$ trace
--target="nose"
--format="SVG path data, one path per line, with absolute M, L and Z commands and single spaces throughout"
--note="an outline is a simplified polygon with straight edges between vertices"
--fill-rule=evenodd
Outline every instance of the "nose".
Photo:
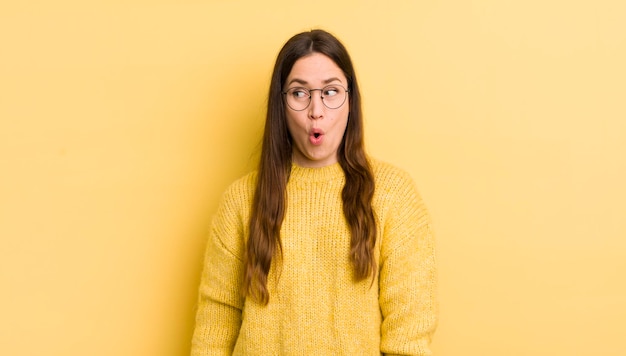
M 324 109 L 325 106 L 323 102 L 322 95 L 322 89 L 315 89 L 310 91 L 311 99 L 309 107 L 309 117 L 312 119 L 319 119 L 323 117 Z M 319 91 L 319 94 L 314 93 L 315 91 Z

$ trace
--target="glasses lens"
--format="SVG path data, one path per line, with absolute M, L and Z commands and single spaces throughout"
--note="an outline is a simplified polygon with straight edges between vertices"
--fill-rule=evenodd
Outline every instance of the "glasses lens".
M 336 109 L 342 106 L 345 101 L 347 96 L 347 92 L 343 87 L 336 85 L 330 85 L 322 88 L 322 98 L 324 103 L 328 108 L 332 109 Z
M 310 101 L 310 92 L 305 88 L 296 87 L 294 88 L 290 88 L 286 93 L 286 97 L 287 103 L 292 110 L 299 111 L 304 110 L 309 105 Z

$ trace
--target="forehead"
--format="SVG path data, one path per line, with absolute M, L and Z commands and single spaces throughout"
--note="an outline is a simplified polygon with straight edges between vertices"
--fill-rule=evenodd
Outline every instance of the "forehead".
M 319 53 L 313 53 L 299 59 L 295 62 L 287 79 L 287 84 L 295 80 L 315 85 L 323 84 L 332 78 L 336 78 L 340 82 L 346 84 L 346 79 L 342 70 L 338 67 L 336 63 L 327 56 Z

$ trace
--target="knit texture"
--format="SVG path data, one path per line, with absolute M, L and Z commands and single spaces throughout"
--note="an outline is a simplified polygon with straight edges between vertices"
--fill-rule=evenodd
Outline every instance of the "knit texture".
M 378 264 L 377 278 L 355 282 L 349 257 L 350 233 L 342 208 L 341 191 L 345 183 L 345 177 L 339 164 L 321 168 L 305 168 L 293 165 L 287 188 L 287 209 L 281 232 L 283 255 L 281 259 L 274 257 L 268 277 L 269 305 L 263 305 L 241 296 L 244 247 L 248 232 L 248 223 L 257 174 L 253 172 L 234 182 L 225 192 L 211 226 L 200 287 L 196 324 L 192 344 L 192 356 L 229 355 L 431 355 L 429 344 L 437 322 L 435 246 L 429 217 L 425 206 L 408 174 L 388 164 L 371 160 L 376 185 L 373 203 L 378 235 L 375 253 Z

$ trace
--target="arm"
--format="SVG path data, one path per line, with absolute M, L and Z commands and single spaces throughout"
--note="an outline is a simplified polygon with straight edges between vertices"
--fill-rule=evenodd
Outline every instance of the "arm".
M 381 330 L 381 351 L 387 355 L 431 355 L 430 343 L 437 324 L 435 245 L 429 216 L 425 206 L 408 175 L 396 187 L 393 201 L 384 224 L 383 244 L 381 249 L 380 284 L 380 303 L 383 319 Z
M 236 197 L 231 187 L 224 195 L 217 212 L 212 223 L 207 244 L 204 266 L 199 289 L 199 295 L 196 318 L 196 324 L 192 341 L 191 356 L 231 355 L 239 333 L 243 300 L 240 291 L 243 267 L 241 248 L 243 233 L 242 221 L 235 203 Z

